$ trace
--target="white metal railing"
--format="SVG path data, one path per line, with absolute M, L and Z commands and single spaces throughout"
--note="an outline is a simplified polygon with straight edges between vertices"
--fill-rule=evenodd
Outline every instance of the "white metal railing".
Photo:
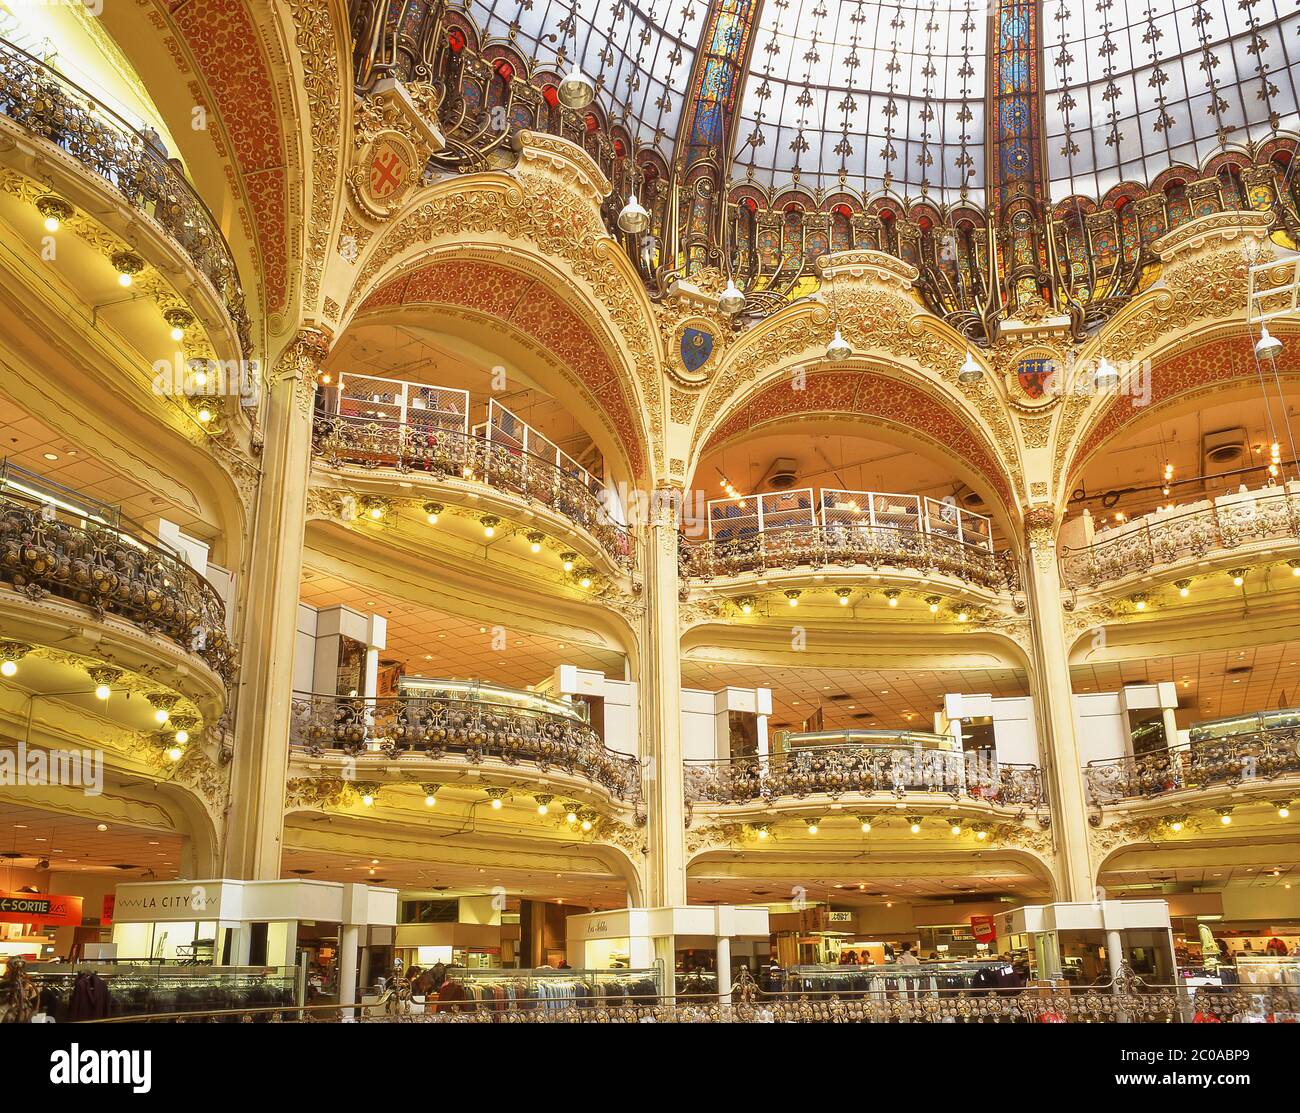
M 343 373 L 338 376 L 336 413 L 347 419 L 367 419 L 385 422 L 395 422 L 417 431 L 467 433 L 469 426 L 469 394 L 465 390 L 352 373 Z
M 833 489 L 802 489 L 710 500 L 708 504 L 709 538 L 718 541 L 735 541 L 772 531 L 793 529 L 809 531 L 821 528 L 832 534 L 876 530 L 927 533 L 993 552 L 991 520 L 951 503 L 915 495 Z
M 489 399 L 486 423 L 475 427 L 475 432 L 490 443 L 504 445 L 507 449 L 535 456 L 555 465 L 560 472 L 585 486 L 593 495 L 600 496 L 605 484 L 551 441 L 494 399 Z

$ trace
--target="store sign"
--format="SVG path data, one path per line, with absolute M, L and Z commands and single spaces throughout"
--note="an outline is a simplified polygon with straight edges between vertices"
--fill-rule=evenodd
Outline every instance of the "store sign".
M 101 917 L 101 926 L 112 926 L 115 907 L 115 898 L 114 894 L 110 893 L 104 895 L 102 904 Z
M 83 919 L 82 910 L 83 902 L 81 897 L 46 894 L 0 894 L 0 922 L 49 925 L 80 926 Z
M 119 923 L 132 922 L 153 922 L 175 920 L 217 920 L 221 919 L 222 887 L 219 882 L 214 884 L 182 882 L 158 884 L 127 884 L 118 887 L 112 912 L 114 920 Z
M 996 938 L 995 920 L 993 916 L 981 915 L 973 915 L 970 919 L 972 935 L 977 942 L 989 943 Z
M 829 911 L 826 918 L 828 923 L 853 923 L 853 913 L 850 911 Z

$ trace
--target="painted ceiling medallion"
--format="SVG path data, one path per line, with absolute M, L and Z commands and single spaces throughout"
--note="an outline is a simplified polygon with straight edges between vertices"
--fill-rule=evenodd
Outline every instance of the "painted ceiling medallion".
M 672 348 L 676 356 L 677 366 L 673 368 L 675 378 L 684 385 L 699 385 L 707 381 L 708 373 L 706 369 L 717 349 L 713 323 L 701 318 L 689 319 L 678 327 Z
M 420 165 L 416 149 L 406 137 L 395 131 L 386 131 L 376 136 L 363 152 L 359 165 L 352 175 L 351 182 L 354 197 L 370 215 L 382 219 L 392 214 L 402 202 L 410 187 L 411 181 L 419 177 Z

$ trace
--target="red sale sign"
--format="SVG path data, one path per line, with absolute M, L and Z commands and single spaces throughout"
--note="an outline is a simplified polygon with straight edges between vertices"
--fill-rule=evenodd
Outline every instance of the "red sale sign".
M 970 919 L 972 933 L 976 941 L 985 943 L 993 941 L 996 937 L 995 921 L 993 916 L 979 915 L 973 915 Z

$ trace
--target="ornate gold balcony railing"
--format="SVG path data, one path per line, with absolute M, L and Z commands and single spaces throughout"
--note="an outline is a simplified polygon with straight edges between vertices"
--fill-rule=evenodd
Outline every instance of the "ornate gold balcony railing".
M 580 478 L 570 475 L 553 462 L 504 443 L 457 430 L 435 429 L 384 419 L 318 413 L 315 421 L 313 451 L 331 463 L 426 473 L 436 478 L 478 482 L 551 509 L 588 533 L 616 565 L 629 572 L 634 564 L 634 549 L 629 531 L 611 519 L 602 503 Z
M 62 506 L 41 496 L 44 480 L 6 463 L 0 463 L 0 581 L 34 600 L 49 594 L 87 606 L 98 616 L 118 615 L 150 634 L 163 634 L 185 649 L 201 656 L 226 682 L 233 676 L 234 649 L 226 633 L 225 605 L 215 588 L 184 561 L 157 546 L 147 533 L 123 519 L 99 520 L 80 516 L 69 503 Z M 15 492 L 16 486 L 32 496 Z
M 985 547 L 918 530 L 882 525 L 860 526 L 802 526 L 769 530 L 733 540 L 682 540 L 678 557 L 682 577 L 702 581 L 808 568 L 854 567 L 885 568 L 951 576 L 965 583 L 992 591 L 1019 590 L 1019 574 L 1009 553 L 996 553 Z
M 1046 799 L 1038 766 L 985 762 L 960 752 L 918 749 L 900 742 L 896 745 L 823 745 L 782 753 L 685 762 L 686 799 L 691 803 L 741 804 L 823 796 L 886 795 L 898 800 L 921 794 L 939 794 L 999 806 L 1045 807 Z
M 151 216 L 209 281 L 221 299 L 235 327 L 243 353 L 250 349 L 250 323 L 233 255 L 210 211 L 185 177 L 129 123 L 56 70 L 7 41 L 0 39 L 0 112 L 38 138 L 48 141 L 104 180 L 133 207 Z
M 1084 768 L 1085 780 L 1093 802 L 1104 804 L 1130 799 L 1152 798 L 1188 790 L 1260 786 L 1283 777 L 1300 777 L 1300 727 L 1288 726 L 1181 744 L 1156 752 L 1090 762 Z
M 1300 492 L 1279 489 L 1250 498 L 1221 498 L 1185 512 L 1152 513 L 1130 522 L 1121 530 L 1111 530 L 1090 545 L 1061 549 L 1060 562 L 1063 585 L 1070 588 L 1094 587 L 1186 559 L 1193 559 L 1255 543 L 1300 541 Z
M 594 729 L 581 719 L 533 709 L 509 707 L 495 702 L 443 698 L 424 695 L 374 698 L 356 698 L 296 693 L 292 704 L 291 743 L 311 757 L 334 752 L 354 757 L 373 752 L 395 758 L 408 753 L 432 760 L 478 765 L 488 761 L 531 766 L 542 772 L 556 769 L 602 787 L 619 800 L 634 801 L 640 799 L 640 763 L 636 758 L 607 749 Z

